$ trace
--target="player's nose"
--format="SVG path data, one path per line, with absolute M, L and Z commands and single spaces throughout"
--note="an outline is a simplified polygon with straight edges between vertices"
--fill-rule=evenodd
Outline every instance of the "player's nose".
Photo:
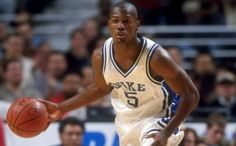
M 121 31 L 125 29 L 124 24 L 121 22 L 119 22 L 117 28 L 120 32 Z

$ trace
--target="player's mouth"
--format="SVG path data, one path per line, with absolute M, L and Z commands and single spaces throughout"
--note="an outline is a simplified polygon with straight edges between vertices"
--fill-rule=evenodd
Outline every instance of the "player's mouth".
M 124 39 L 126 36 L 127 35 L 123 32 L 118 32 L 117 34 L 117 38 L 120 39 Z

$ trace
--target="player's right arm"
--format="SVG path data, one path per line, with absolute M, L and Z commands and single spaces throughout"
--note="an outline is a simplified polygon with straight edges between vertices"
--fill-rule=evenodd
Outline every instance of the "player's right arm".
M 106 95 L 111 92 L 112 88 L 111 86 L 107 85 L 103 76 L 102 71 L 102 49 L 98 49 L 94 51 L 92 57 L 92 63 L 95 74 L 95 81 L 93 82 L 86 88 L 78 94 L 74 96 L 69 99 L 58 104 L 51 103 L 47 101 L 42 101 L 47 107 L 48 111 L 50 114 L 51 121 L 53 121 L 57 120 L 60 116 L 62 114 L 68 112 L 86 105 L 100 99 Z

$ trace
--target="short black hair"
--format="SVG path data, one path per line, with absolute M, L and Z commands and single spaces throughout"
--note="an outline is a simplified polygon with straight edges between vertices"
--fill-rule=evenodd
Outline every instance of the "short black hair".
M 74 117 L 69 117 L 65 119 L 60 121 L 59 130 L 60 135 L 62 132 L 63 134 L 64 128 L 65 130 L 66 125 L 76 125 L 82 128 L 83 134 L 85 131 L 85 126 L 83 121 L 78 119 Z
M 111 14 L 113 10 L 113 9 L 119 7 L 117 8 L 127 9 L 130 13 L 131 14 L 135 17 L 139 18 L 138 17 L 138 12 L 136 8 L 132 3 L 124 1 L 121 1 L 116 3 L 111 7 L 110 12 L 110 16 Z

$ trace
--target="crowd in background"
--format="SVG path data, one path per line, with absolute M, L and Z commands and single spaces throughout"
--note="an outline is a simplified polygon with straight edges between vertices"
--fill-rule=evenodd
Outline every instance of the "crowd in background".
M 70 33 L 69 40 L 70 42 L 66 52 L 61 52 L 51 46 L 49 41 L 39 35 L 34 33 L 34 23 L 31 14 L 42 12 L 42 10 L 34 12 L 27 8 L 28 5 L 31 9 L 30 0 L 25 1 L 10 12 L 17 12 L 15 20 L 9 23 L 0 22 L 0 108 L 1 117 L 5 117 L 6 111 L 11 102 L 20 97 L 28 97 L 43 98 L 58 103 L 63 101 L 75 95 L 80 92 L 93 81 L 94 74 L 90 58 L 94 49 L 102 47 L 102 45 L 107 36 L 103 34 L 101 26 L 105 26 L 111 2 L 108 0 L 100 0 L 100 15 L 95 19 L 93 18 L 85 20 L 80 27 L 76 28 Z M 234 62 L 228 63 L 221 61 L 216 61 L 209 50 L 198 50 L 197 54 L 191 61 L 191 69 L 186 70 L 200 92 L 200 101 L 198 107 L 192 114 L 188 120 L 193 121 L 197 119 L 206 119 L 213 111 L 222 114 L 226 119 L 219 117 L 207 121 L 207 134 L 211 133 L 212 128 L 219 128 L 217 132 L 219 141 L 221 142 L 224 134 L 223 130 L 227 120 L 236 119 L 236 82 Z M 184 0 L 180 1 L 176 0 L 151 0 L 144 3 L 140 0 L 128 0 L 137 6 L 141 20 L 143 25 L 151 25 L 161 24 L 165 25 L 204 24 L 236 24 L 236 0 Z M 115 114 L 111 106 L 108 95 L 101 100 L 92 104 L 69 113 L 63 116 L 63 118 L 73 116 L 82 120 L 95 121 L 112 120 Z M 187 128 L 185 137 L 181 146 L 206 146 L 206 140 L 209 145 L 214 144 L 211 139 L 206 136 L 207 140 L 199 139 L 195 131 L 192 129 Z M 177 64 L 183 66 L 185 59 L 182 54 L 181 48 L 174 46 L 163 46 L 171 55 Z M 0 13 L 7 13 L 4 6 L 0 6 Z M 218 121 L 215 119 L 223 119 Z
M 139 11 L 142 24 L 149 25 L 163 24 L 164 25 L 187 25 L 191 24 L 196 25 L 203 24 L 207 25 L 216 24 L 216 25 L 221 24 L 235 25 L 236 23 L 235 17 L 236 17 L 236 0 L 151 0 L 147 1 L 137 0 L 126 0 L 136 5 Z M 53 4 L 56 0 L 3 0 L 0 4 L 0 13 L 15 13 L 19 12 L 23 10 L 31 13 L 32 14 L 36 14 L 41 13 L 49 6 Z M 99 4 L 101 17 L 100 17 L 103 23 L 105 19 L 103 18 L 107 16 L 109 7 L 110 7 L 113 0 L 99 0 Z

